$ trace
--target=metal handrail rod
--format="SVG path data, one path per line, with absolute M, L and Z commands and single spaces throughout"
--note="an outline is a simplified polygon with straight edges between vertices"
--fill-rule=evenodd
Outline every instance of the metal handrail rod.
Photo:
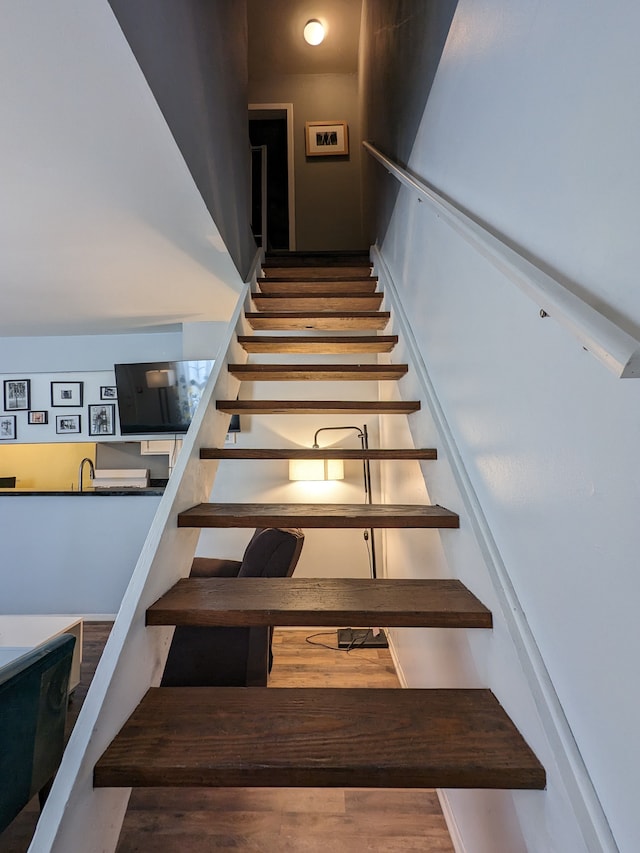
M 507 243 L 501 236 L 466 213 L 416 176 L 400 166 L 367 141 L 363 141 L 363 147 L 401 183 L 418 194 L 419 198 L 432 204 L 440 216 L 539 306 L 541 317 L 550 316 L 570 332 L 582 345 L 619 378 L 640 378 L 640 342 Z

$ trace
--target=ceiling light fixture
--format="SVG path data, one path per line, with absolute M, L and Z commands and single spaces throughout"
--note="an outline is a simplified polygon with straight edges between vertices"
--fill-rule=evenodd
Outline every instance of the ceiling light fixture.
M 324 40 L 325 34 L 325 29 L 322 23 L 316 19 L 311 19 L 304 25 L 303 35 L 305 40 L 309 45 L 316 46 L 320 44 Z

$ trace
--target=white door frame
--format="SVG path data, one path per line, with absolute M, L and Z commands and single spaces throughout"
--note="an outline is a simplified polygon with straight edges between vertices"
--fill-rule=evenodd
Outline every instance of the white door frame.
M 262 117 L 286 118 L 287 134 L 288 189 L 289 246 L 289 251 L 295 251 L 296 245 L 295 210 L 295 183 L 293 107 L 292 103 L 252 103 L 248 105 L 248 110 L 265 114 L 273 112 L 273 116 L 263 115 Z

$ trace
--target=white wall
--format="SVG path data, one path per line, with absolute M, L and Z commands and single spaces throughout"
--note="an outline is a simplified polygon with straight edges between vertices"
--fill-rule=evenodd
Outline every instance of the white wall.
M 635 851 L 640 832 L 635 793 L 640 748 L 634 727 L 640 693 L 637 671 L 638 525 L 640 475 L 637 463 L 640 402 L 635 383 L 616 380 L 550 319 L 540 320 L 536 306 L 454 234 L 427 207 L 403 189 L 382 247 L 449 424 L 620 850 Z M 596 9 L 577 1 L 530 3 L 524 0 L 461 0 L 408 167 L 540 260 L 631 333 L 640 330 L 640 295 L 636 286 L 640 119 L 631 105 L 637 100 L 639 6 L 620 0 Z M 513 804 L 525 839 L 506 848 L 498 846 L 508 819 L 490 819 L 495 803 L 459 793 L 453 800 L 469 850 L 586 850 L 553 776 L 545 795 L 513 793 Z M 493 668 L 508 645 L 498 645 L 477 663 L 480 675 L 501 687 L 500 698 L 518 709 L 535 742 L 541 742 L 526 704 Z M 405 651 L 413 682 L 429 682 L 428 658 L 419 661 L 424 643 L 419 639 Z M 484 569 L 457 561 L 450 568 L 484 586 Z
M 116 613 L 160 499 L 152 496 L 112 497 L 4 497 L 0 502 L 0 536 L 4 544 L 0 572 L 1 588 L 0 607 L 4 613 L 73 613 L 112 614 Z M 32 338 L 0 338 L 0 378 L 29 378 L 31 382 L 31 408 L 49 410 L 49 423 L 45 426 L 27 425 L 27 412 L 17 412 L 18 443 L 32 443 L 86 440 L 88 433 L 87 405 L 99 402 L 100 385 L 114 385 L 113 363 L 165 360 L 215 355 L 225 324 L 211 323 L 185 323 L 184 338 L 180 328 L 159 333 Z M 83 381 L 84 403 L 79 409 L 50 408 L 50 381 Z M 67 412 L 81 412 L 83 434 L 59 435 L 55 434 L 55 416 Z M 120 441 L 116 424 L 116 436 L 101 439 Z
M 268 461 L 251 460 L 247 461 L 223 461 L 219 465 L 211 498 L 213 502 L 296 502 L 365 503 L 361 463 L 345 462 L 345 480 L 325 483 L 292 482 L 288 481 L 288 462 L 284 460 Z M 258 417 L 241 416 L 242 431 L 237 438 L 237 447 L 312 447 L 315 430 L 325 426 L 355 425 L 361 428 L 366 422 L 372 446 L 379 446 L 377 416 L 363 418 L 352 415 L 315 416 L 311 415 L 266 415 Z M 369 573 L 369 557 L 362 530 L 331 530 L 306 528 L 303 550 L 296 571 L 296 576 L 319 577 L 367 577 Z M 275 383 L 266 382 L 242 383 L 241 398 L 270 399 L 345 399 L 376 400 L 378 396 L 377 384 L 364 382 L 328 383 L 311 381 Z M 250 536 L 248 530 L 214 530 L 201 533 L 197 554 L 239 558 Z M 360 446 L 357 432 L 324 432 L 318 437 L 320 446 L 338 445 L 345 448 L 356 448 Z M 322 363 L 341 363 L 371 361 L 372 356 L 321 356 Z M 251 355 L 250 361 L 274 363 L 290 361 L 291 357 L 270 354 L 266 356 Z M 318 356 L 296 355 L 296 363 L 318 363 Z
M 1 335 L 31 335 L 105 333 L 151 328 L 187 319 L 227 320 L 243 283 L 224 244 L 221 232 L 215 225 L 163 115 L 106 0 L 62 0 L 44 4 L 36 0 L 11 0 L 3 4 L 0 34 L 0 76 L 8 92 L 1 105 L 0 170 L 4 202 L 0 210 L 0 274 L 3 301 L 0 316 Z M 234 113 L 224 112 L 246 131 L 245 96 Z M 207 162 L 211 172 L 229 172 L 229 157 Z M 246 156 L 233 184 L 246 187 Z M 216 115 L 216 101 L 211 101 L 211 114 Z
M 12 374 L 15 378 L 34 373 L 44 373 L 98 371 L 112 370 L 114 363 L 180 358 L 182 351 L 182 326 L 176 325 L 162 332 L 137 334 L 15 337 L 0 337 L 0 370 L 2 374 Z
M 13 379 L 28 379 L 30 383 L 30 409 L 48 411 L 48 423 L 44 425 L 29 425 L 27 411 L 16 411 L 17 443 L 35 443 L 86 440 L 89 435 L 88 405 L 100 404 L 100 386 L 115 386 L 115 377 L 113 367 L 115 363 L 180 359 L 182 352 L 182 335 L 179 329 L 155 334 L 137 334 L 17 338 L 0 338 L 0 380 Z M 82 406 L 70 408 L 51 407 L 51 382 L 82 382 Z M 56 434 L 56 415 L 80 414 L 81 434 Z M 120 440 L 117 407 L 115 413 L 115 435 L 104 440 Z
M 249 80 L 249 101 L 256 105 L 268 103 L 293 103 L 294 130 L 296 248 L 300 251 L 329 251 L 359 249 L 366 246 L 363 236 L 360 203 L 361 138 L 358 108 L 358 83 L 356 74 L 286 74 L 279 76 L 268 76 L 262 68 L 262 78 Z M 347 120 L 350 142 L 349 157 L 305 157 L 305 121 Z
M 118 610 L 160 500 L 160 496 L 8 496 L 0 497 L 0 536 L 3 543 L 1 612 L 7 614 L 68 614 L 113 616 Z
M 73 336 L 0 338 L 0 394 L 5 379 L 28 379 L 30 383 L 30 409 L 48 411 L 48 425 L 29 425 L 27 411 L 15 411 L 18 443 L 35 443 L 83 440 L 89 436 L 88 406 L 101 403 L 100 387 L 115 385 L 114 363 L 179 360 L 183 358 L 202 359 L 215 357 L 227 324 L 220 322 L 190 322 L 155 333 Z M 70 408 L 51 407 L 51 382 L 83 382 L 82 406 Z M 57 435 L 56 430 L 56 415 L 81 414 L 81 434 Z M 100 437 L 106 441 L 121 441 L 116 406 L 115 435 Z M 3 402 L 0 396 L 0 413 Z

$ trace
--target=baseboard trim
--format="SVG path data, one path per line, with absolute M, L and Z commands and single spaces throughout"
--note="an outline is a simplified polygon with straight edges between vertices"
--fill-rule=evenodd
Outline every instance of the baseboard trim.
M 455 852 L 456 853 L 466 853 L 466 851 L 456 819 L 445 790 L 440 789 L 436 789 L 443 815 Z M 387 637 L 393 664 L 402 689 L 408 688 L 408 683 L 395 646 L 393 635 L 387 630 Z
M 448 797 L 446 793 L 443 789 L 436 789 L 436 791 L 451 840 L 455 853 L 466 853 L 466 848 L 461 835 L 460 830 Z

